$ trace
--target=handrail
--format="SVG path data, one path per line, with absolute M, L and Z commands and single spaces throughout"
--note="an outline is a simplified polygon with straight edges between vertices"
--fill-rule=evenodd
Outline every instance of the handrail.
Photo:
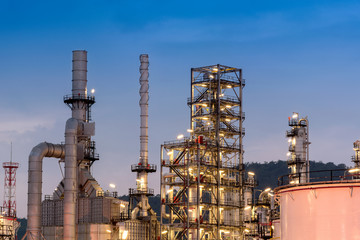
M 330 170 L 320 170 L 305 172 L 290 174 L 285 175 L 278 177 L 278 186 L 282 186 L 290 184 L 291 180 L 294 179 L 298 179 L 301 184 L 301 179 L 306 179 L 307 173 L 311 174 L 310 175 L 309 182 L 314 182 L 335 181 L 344 180 L 348 177 L 353 175 L 346 176 L 344 173 L 350 169 L 332 169 Z M 342 173 L 340 175 L 336 174 L 333 173 L 340 172 Z

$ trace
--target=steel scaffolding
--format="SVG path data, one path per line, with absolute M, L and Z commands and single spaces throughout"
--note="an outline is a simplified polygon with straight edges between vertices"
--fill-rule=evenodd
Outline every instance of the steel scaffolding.
M 188 100 L 188 104 L 191 109 L 191 123 L 189 131 L 190 137 L 178 136 L 178 140 L 164 143 L 161 147 L 161 199 L 162 203 L 161 214 L 161 239 L 242 239 L 243 219 L 242 215 L 243 209 L 243 153 L 242 140 L 244 133 L 242 126 L 245 116 L 242 110 L 242 90 L 245 85 L 241 69 L 220 65 L 209 66 L 191 69 L 191 96 Z

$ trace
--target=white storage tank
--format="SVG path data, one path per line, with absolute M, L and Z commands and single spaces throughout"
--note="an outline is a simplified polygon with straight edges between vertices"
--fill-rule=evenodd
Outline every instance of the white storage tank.
M 350 181 L 339 181 L 310 183 L 293 186 L 289 185 L 277 188 L 276 193 L 280 199 L 281 240 L 360 240 L 360 181 L 358 180 L 352 180 Z

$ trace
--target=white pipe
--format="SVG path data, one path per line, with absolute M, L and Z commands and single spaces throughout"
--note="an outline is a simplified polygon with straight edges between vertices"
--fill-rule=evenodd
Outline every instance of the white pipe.
M 78 129 L 79 123 L 77 119 L 71 118 L 66 121 L 65 136 L 65 167 L 64 190 L 64 240 L 76 240 L 76 212 L 77 190 L 77 139 Z
M 72 83 L 72 94 L 75 99 L 75 97 L 82 98 L 86 98 L 87 96 L 87 51 L 83 50 L 75 50 L 74 52 L 73 50 Z M 73 106 L 72 113 L 72 117 L 76 119 L 85 121 L 86 119 L 86 108 L 84 104 L 80 104 L 76 106 Z
M 141 75 L 139 80 L 141 85 L 139 93 L 140 95 L 140 101 L 139 103 L 141 111 L 140 116 L 141 120 L 140 129 L 140 162 L 142 166 L 148 166 L 148 105 L 149 95 L 148 91 L 149 87 L 148 80 L 148 70 L 149 62 L 147 54 L 142 54 L 140 57 L 141 66 L 140 64 L 140 73 Z M 148 189 L 148 181 L 147 172 L 144 171 L 139 173 L 139 176 L 142 182 L 142 189 L 143 191 Z M 142 207 L 141 212 L 141 216 L 147 216 L 148 200 L 146 195 L 142 195 L 141 198 Z
M 27 231 L 28 235 L 33 237 L 33 239 L 40 239 L 41 225 L 41 209 L 42 187 L 42 162 L 44 157 L 64 158 L 65 154 L 65 150 L 64 145 L 54 144 L 43 142 L 34 147 L 31 152 L 29 156 L 28 181 L 28 210 L 27 219 L 28 217 Z

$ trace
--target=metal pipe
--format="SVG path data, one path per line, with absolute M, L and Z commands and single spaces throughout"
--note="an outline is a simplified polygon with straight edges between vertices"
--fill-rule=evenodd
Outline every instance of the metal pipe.
M 64 145 L 54 144 L 43 142 L 33 148 L 29 156 L 28 181 L 28 212 L 27 216 L 28 220 L 27 229 L 27 234 L 35 239 L 40 239 L 41 229 L 41 209 L 42 187 L 42 162 L 44 157 L 63 158 L 65 157 L 65 150 Z
M 148 70 L 149 62 L 147 54 L 140 54 L 140 61 L 141 62 L 140 69 L 140 73 L 141 75 L 139 80 L 141 85 L 139 93 L 140 95 L 140 99 L 139 103 L 141 111 L 140 116 L 141 120 L 140 129 L 140 162 L 143 167 L 148 166 L 148 107 L 149 95 L 148 91 L 149 87 L 148 80 L 148 75 L 149 77 Z M 148 200 L 146 195 L 141 195 L 141 216 L 147 216 Z M 148 190 L 148 179 L 146 170 L 139 173 L 142 186 L 142 190 Z
M 65 136 L 65 167 L 64 190 L 64 240 L 76 240 L 76 212 L 77 190 L 77 138 L 79 123 L 77 119 L 71 118 L 66 121 Z
M 72 71 L 72 94 L 74 98 L 79 98 L 83 99 L 87 97 L 87 51 L 83 50 L 75 50 L 74 52 L 73 50 Z M 72 113 L 72 117 L 76 119 L 85 121 L 86 119 L 86 107 L 82 104 L 78 104 L 77 106 L 73 106 Z

